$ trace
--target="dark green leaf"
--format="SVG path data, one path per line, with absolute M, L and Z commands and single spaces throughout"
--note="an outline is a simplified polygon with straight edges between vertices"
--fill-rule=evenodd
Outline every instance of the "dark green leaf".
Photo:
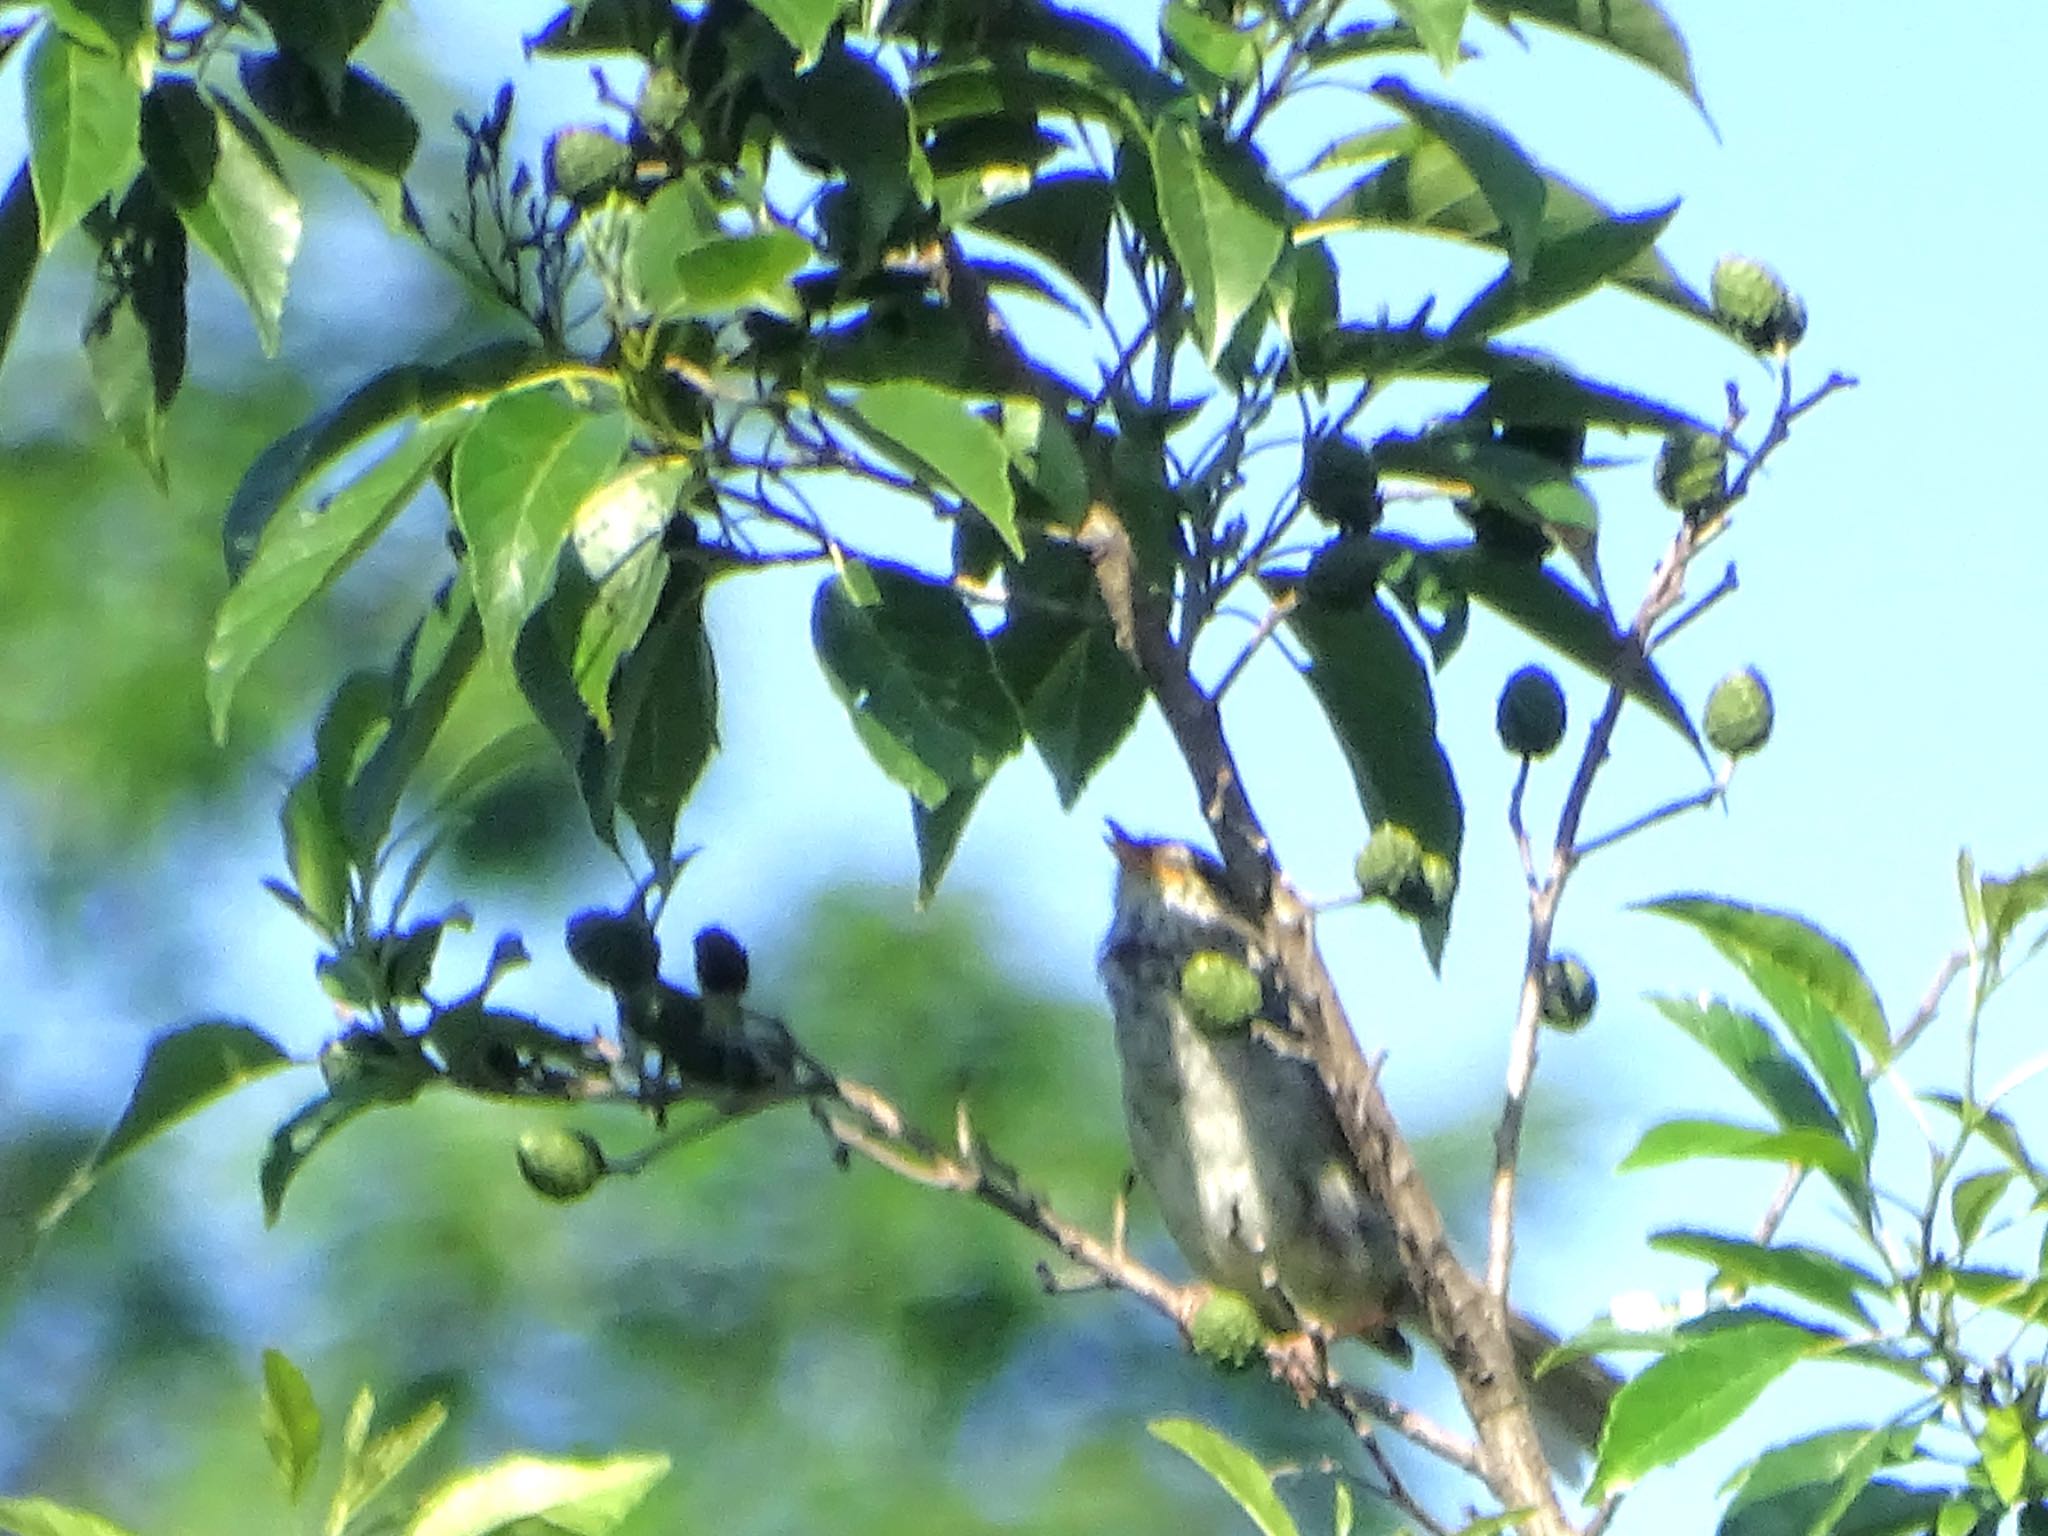
M 345 1095 L 325 1095 L 306 1104 L 275 1131 L 258 1174 L 266 1225 L 275 1225 L 290 1184 L 313 1154 L 347 1124 L 362 1113 L 391 1101 L 385 1096 L 366 1093 Z
M 1716 430 L 1703 420 L 1671 405 L 1586 379 L 1547 359 L 1504 356 L 1501 367 L 1490 375 L 1491 382 L 1466 411 L 1468 419 L 1511 422 L 1526 426 L 1595 426 L 1624 431 L 1645 430 L 1665 435 L 1682 431 L 1712 432 Z
M 1317 345 L 1304 349 L 1299 361 L 1304 370 L 1319 379 L 1354 378 L 1384 381 L 1406 377 L 1472 379 L 1490 379 L 1510 369 L 1530 366 L 1540 360 L 1538 354 L 1472 340 L 1455 340 L 1422 324 L 1345 324 L 1333 327 Z
M 1245 145 L 1209 138 L 1193 117 L 1176 112 L 1161 119 L 1151 138 L 1150 151 L 1160 224 L 1193 297 L 1195 334 L 1211 362 L 1221 355 L 1237 325 L 1259 298 L 1287 239 L 1285 199 L 1269 180 L 1266 168 Z
M 1933 1295 L 1955 1294 L 1976 1305 L 2020 1318 L 2031 1325 L 2048 1312 L 2048 1278 L 2024 1275 L 2008 1270 L 1977 1266 L 1937 1265 L 1922 1274 L 1920 1283 Z
M 892 80 L 869 58 L 835 42 L 813 66 L 797 77 L 786 102 L 782 125 L 792 150 L 842 170 L 854 197 L 858 221 L 850 266 L 862 272 L 874 267 L 894 225 L 915 198 L 909 113 Z
M 919 858 L 919 884 L 918 903 L 921 908 L 931 901 L 950 863 L 974 809 L 987 786 L 986 780 L 952 790 L 937 807 L 928 807 L 914 798 L 910 801 L 915 843 Z
M 1023 117 L 1032 122 L 1061 116 L 1106 123 L 1121 133 L 1143 133 L 1146 127 L 1128 97 L 1113 87 L 1106 87 L 1083 62 L 1055 55 L 1030 58 L 1016 53 L 995 58 L 944 62 L 918 76 L 911 89 L 911 112 L 920 130 L 928 131 L 965 121 L 999 115 Z
M 362 69 L 348 68 L 335 91 L 298 54 L 243 54 L 238 67 L 243 88 L 263 116 L 283 133 L 312 149 L 351 180 L 367 197 L 394 231 L 403 227 L 405 213 L 403 179 L 417 148 L 420 129 L 411 111 L 396 93 Z
M 1471 597 L 1602 680 L 1612 683 L 1621 646 L 1610 619 L 1554 572 L 1540 565 L 1496 556 L 1472 543 L 1435 547 L 1447 575 L 1466 590 Z M 1629 694 L 1680 733 L 1705 760 L 1704 749 L 1688 715 L 1659 669 L 1647 664 L 1636 672 L 1628 687 Z
M 261 1417 L 264 1440 L 272 1460 L 284 1482 L 290 1502 L 297 1504 L 318 1462 L 322 1420 L 309 1385 L 294 1363 L 279 1351 L 267 1348 L 263 1355 L 264 1388 Z
M 1024 247 L 1045 258 L 1100 305 L 1105 302 L 1108 283 L 1108 237 L 1115 206 L 1114 186 L 1105 178 L 1091 173 L 1063 172 L 1039 178 L 1023 193 L 992 205 L 974 217 L 974 228 Z
M 123 1156 L 231 1090 L 291 1063 L 291 1057 L 271 1038 L 248 1024 L 227 1020 L 208 1020 L 164 1032 L 153 1040 L 121 1118 L 93 1156 L 78 1169 L 36 1219 L 39 1230 L 48 1231 Z
M 1286 622 L 1308 656 L 1305 679 L 1337 738 L 1369 822 L 1404 826 L 1414 833 L 1425 851 L 1459 863 L 1463 821 L 1462 805 L 1449 761 L 1437 737 L 1435 708 L 1427 670 L 1403 629 L 1378 601 L 1335 602 L 1318 599 L 1307 586 L 1298 588 Z M 1421 923 L 1424 945 L 1434 964 L 1439 962 L 1449 920 L 1448 907 Z M 1268 595 L 1278 602 L 1290 589 L 1268 580 Z
M 400 651 L 389 685 L 389 726 L 349 785 L 343 802 L 342 827 L 358 861 L 367 865 L 378 857 L 412 777 L 440 732 L 459 691 L 472 672 L 482 648 L 482 626 L 469 590 L 458 582 L 431 605 Z
M 1874 1115 L 1851 1036 L 1880 1064 L 1890 1058 L 1889 1028 L 1869 981 L 1852 955 L 1840 942 L 1795 915 L 1707 897 L 1672 897 L 1640 905 L 1640 909 L 1675 919 L 1696 929 L 1745 974 L 1808 1053 L 1856 1145 L 1867 1152 L 1874 1132 Z
M 1398 151 L 1330 204 L 1308 227 L 1318 234 L 1349 227 L 1389 227 L 1469 241 L 1497 249 L 1508 249 L 1502 224 L 1467 167 L 1447 145 L 1432 139 Z M 1611 282 L 1702 322 L 1712 323 L 1709 305 L 1652 248 L 1617 270 Z M 1546 175 L 1541 228 L 1533 240 L 1537 246 L 1560 243 L 1582 229 L 1618 223 L 1622 216 L 1562 178 Z M 1390 142 L 1375 135 L 1372 146 Z
M 149 29 L 152 8 L 148 0 L 50 0 L 46 7 L 54 24 L 70 37 L 94 49 L 126 59 L 131 56 Z
M 1448 73 L 1459 59 L 1461 38 L 1470 0 L 1393 0 L 1393 10 L 1407 23 L 1441 69 Z
M 17 1536 L 131 1536 L 127 1529 L 93 1514 L 44 1499 L 0 1497 L 0 1528 Z
M 1448 101 L 1427 96 L 1391 76 L 1374 85 L 1372 94 L 1395 107 L 1454 152 L 1491 210 L 1501 232 L 1514 270 L 1526 276 L 1545 229 L 1546 178 L 1513 138 L 1491 120 Z
M 249 0 L 249 6 L 268 26 L 279 48 L 300 57 L 329 94 L 329 105 L 337 111 L 341 108 L 348 59 L 373 28 L 383 0 Z
M 1959 1250 L 1966 1250 L 1981 1232 L 1985 1221 L 2016 1175 L 2012 1170 L 1998 1169 L 1960 1179 L 1953 1186 L 1950 1199 L 1952 1219 L 1956 1230 Z
M 1381 20 L 1368 20 L 1335 27 L 1321 42 L 1306 50 L 1315 67 L 1323 68 L 1364 58 L 1390 54 L 1410 54 L 1425 50 L 1423 42 L 1414 26 Z M 1418 3 L 1444 5 L 1453 0 L 1418 0 Z M 1462 10 L 1469 0 L 1456 0 Z
M 267 525 L 289 504 L 303 497 L 317 472 L 408 417 L 464 408 L 511 388 L 544 360 L 531 344 L 520 341 L 499 341 L 484 344 L 443 365 L 404 364 L 377 374 L 333 406 L 272 443 L 255 460 L 237 487 L 224 519 L 223 542 L 229 579 L 238 579 L 255 554 Z
M 1729 1515 L 1720 1528 L 1719 1536 L 1926 1536 L 1942 1512 L 1949 1496 L 1941 1489 L 1910 1487 L 1894 1481 L 1880 1479 L 1866 1483 L 1839 1513 L 1835 1513 L 1842 1490 L 1838 1482 L 1823 1480 L 1785 1490 L 1774 1499 Z M 1966 1534 L 1976 1523 L 1974 1515 L 1962 1528 Z
M 1242 1508 L 1264 1536 L 1297 1536 L 1297 1526 L 1276 1492 L 1272 1477 L 1254 1456 L 1212 1428 L 1193 1419 L 1158 1419 L 1147 1425 L 1150 1434 L 1180 1452 L 1205 1471 Z
M 768 19 L 800 55 L 807 58 L 816 55 L 842 10 L 842 0 L 749 0 L 755 10 Z
M 854 399 L 854 414 L 884 446 L 962 496 L 995 528 L 1015 555 L 1024 553 L 1016 525 L 1014 496 L 1009 479 L 1010 458 L 999 433 L 960 397 L 924 383 L 905 380 L 866 388 Z
M 40 221 L 28 164 L 24 163 L 0 198 L 0 363 L 3 363 L 31 285 L 38 261 Z
M 1650 1005 L 1714 1055 L 1772 1115 L 1783 1129 L 1816 1129 L 1837 1137 L 1845 1136 L 1839 1120 L 1803 1067 L 1788 1054 L 1757 1017 L 1717 999 L 1710 1002 L 1651 996 Z
M 1856 1153 L 1845 1142 L 1825 1132 L 1809 1129 L 1773 1130 L 1704 1119 L 1674 1119 L 1651 1127 L 1619 1166 L 1624 1171 L 1658 1167 L 1703 1157 L 1772 1162 L 1810 1167 L 1852 1185 L 1861 1181 L 1862 1169 Z
M 628 818 L 659 868 L 673 857 L 676 819 L 718 744 L 718 686 L 714 659 L 703 625 L 704 578 L 700 570 L 679 561 L 670 570 L 652 621 L 613 679 L 610 701 L 612 736 L 608 757 L 608 796 Z
M 177 208 L 192 238 L 213 258 L 247 302 L 267 356 L 276 352 L 289 268 L 298 248 L 303 222 L 298 202 L 255 124 L 217 93 L 209 99 L 190 80 L 168 76 L 160 79 L 141 103 L 140 143 L 152 175 Z
M 53 29 L 45 28 L 32 43 L 24 66 L 30 174 L 39 213 L 41 248 L 47 251 L 91 208 L 114 193 L 130 178 L 136 163 L 140 92 L 121 59 L 88 47 Z
M 317 767 L 301 775 L 286 794 L 279 816 L 287 866 L 297 898 L 325 937 L 338 941 L 345 924 L 352 867 L 350 850 L 338 813 L 324 796 Z
M 577 1536 L 606 1536 L 629 1516 L 670 1469 L 666 1455 L 639 1455 L 587 1461 L 510 1457 L 483 1468 L 458 1474 L 426 1494 L 407 1529 L 407 1536 L 485 1536 L 525 1522 L 545 1522 L 546 1528 L 573 1532 Z
M 240 680 L 291 620 L 365 550 L 413 498 L 468 424 L 468 410 L 455 410 L 421 423 L 377 462 L 320 506 L 297 500 L 292 516 L 272 522 L 252 563 L 221 605 L 207 653 L 207 697 L 215 738 L 224 737 L 229 707 Z
M 1257 37 L 1225 20 L 1208 15 L 1194 0 L 1168 0 L 1161 13 L 1161 39 L 1170 59 L 1211 90 L 1221 85 L 1248 85 L 1256 76 L 1262 57 Z
M 982 783 L 1021 745 L 1021 728 L 979 631 L 952 590 L 901 567 L 852 563 L 820 586 L 813 612 L 814 643 L 827 674 L 849 712 L 858 735 L 877 764 L 927 808 L 938 809 L 953 791 Z
M 455 448 L 451 508 L 468 550 L 463 562 L 482 617 L 486 647 L 507 666 L 521 627 L 546 596 L 579 504 L 612 473 L 625 448 L 631 425 L 621 411 L 586 411 L 555 390 L 535 389 L 504 394 L 490 403 Z
M 93 291 L 81 339 L 104 417 L 138 455 L 162 488 L 168 486 L 161 451 L 162 421 L 182 383 L 186 361 L 186 231 L 149 176 L 138 176 L 115 214 L 89 216 L 86 226 L 101 240 Z
M 1649 1246 L 1659 1251 L 1687 1256 L 1714 1266 L 1723 1278 L 1744 1286 L 1771 1285 L 1826 1308 L 1865 1328 L 1874 1325 L 1860 1293 L 1884 1295 L 1887 1285 L 1874 1274 L 1820 1250 L 1800 1245 L 1763 1245 L 1742 1238 L 1679 1227 L 1653 1234 Z
M 1135 725 L 1146 695 L 1141 679 L 1117 644 L 1107 616 L 1098 603 L 1086 555 L 1071 544 L 1033 548 L 1030 558 L 1010 571 L 1011 602 L 1007 619 L 990 643 L 996 665 L 1022 716 L 1025 728 L 1052 777 L 1062 807 L 1070 811 L 1093 774 L 1107 761 Z
M 1502 26 L 1526 20 L 1570 34 L 1617 52 L 1668 80 L 1704 111 L 1683 37 L 1664 9 L 1653 0 L 1601 0 L 1598 5 L 1579 0 L 1474 0 L 1477 10 Z
M 1609 1412 L 1594 1480 L 1594 1497 L 1627 1489 L 1648 1473 L 1689 1454 L 1738 1419 L 1767 1387 L 1798 1361 L 1826 1353 L 1840 1343 L 1835 1336 L 1809 1330 L 1768 1314 L 1750 1314 L 1689 1341 L 1683 1349 L 1656 1360 L 1621 1389 Z
M 1590 494 L 1567 467 L 1548 457 L 1461 430 L 1434 430 L 1415 437 L 1387 434 L 1373 443 L 1373 458 L 1383 474 L 1416 478 L 1459 494 L 1475 494 L 1533 525 L 1591 536 L 1598 528 L 1598 512 Z
M 1476 296 L 1450 327 L 1454 334 L 1490 334 L 1522 323 L 1564 306 L 1654 254 L 1655 243 L 1677 212 L 1677 202 L 1656 210 L 1598 221 L 1546 236 L 1541 234 L 1524 268 L 1510 270 Z
M 1861 1500 L 1877 1470 L 1911 1460 L 1918 1431 L 1913 1425 L 1835 1429 L 1774 1447 L 1735 1475 L 1733 1496 L 1719 1528 L 1720 1536 L 1822 1536 L 1831 1531 L 1868 1530 L 1926 1530 L 1924 1513 L 1916 1526 L 1868 1525 L 1861 1523 L 1877 1511 L 1874 1503 L 1866 1503 L 1861 1521 L 1846 1524 L 1842 1517 Z

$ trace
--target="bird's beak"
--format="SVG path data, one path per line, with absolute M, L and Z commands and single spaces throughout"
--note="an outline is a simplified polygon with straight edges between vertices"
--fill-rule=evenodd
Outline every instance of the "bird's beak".
M 1147 867 L 1150 862 L 1151 845 L 1130 835 L 1116 821 L 1108 820 L 1105 841 L 1123 870 L 1136 871 Z

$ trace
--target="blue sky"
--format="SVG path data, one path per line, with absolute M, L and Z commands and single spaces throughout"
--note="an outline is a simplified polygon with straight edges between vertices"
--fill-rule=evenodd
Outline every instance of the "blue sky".
M 1929 13 L 1767 0 L 1673 0 L 1718 137 L 1678 94 L 1605 56 L 1537 34 L 1531 59 L 1495 33 L 1450 87 L 1499 118 L 1544 159 L 1626 209 L 1685 199 L 1664 250 L 1697 285 L 1724 251 L 1769 260 L 1808 301 L 1813 323 L 1796 361 L 1806 386 L 1837 368 L 1863 381 L 1803 423 L 1702 569 L 1701 588 L 1732 558 L 1741 591 L 1669 652 L 1672 678 L 1693 703 L 1731 666 L 1758 665 L 1779 705 L 1776 740 L 1737 776 L 1729 814 L 1696 815 L 1598 858 L 1574 882 L 1559 934 L 1593 964 L 1605 1001 L 1591 1030 L 1547 1046 L 1544 1082 L 1566 1091 L 1572 1159 L 1531 1189 L 1524 1294 L 1566 1326 L 1601 1308 L 1615 1291 L 1689 1284 L 1697 1271 L 1642 1251 L 1641 1234 L 1674 1219 L 1746 1229 L 1776 1181 L 1770 1172 L 1612 1176 L 1617 1159 L 1657 1117 L 1740 1109 L 1697 1054 L 1635 1000 L 1645 991 L 1691 992 L 1729 982 L 1703 945 L 1624 906 L 1673 889 L 1707 890 L 1809 913 L 1853 946 L 1897 1020 L 1960 936 L 1952 869 L 1961 845 L 1993 872 L 2048 854 L 2038 788 L 2043 745 L 2037 656 L 2048 628 L 2039 492 L 2026 468 L 2040 428 L 2035 359 L 2048 353 L 2048 301 L 2035 274 L 2048 234 L 2039 158 L 2039 61 L 2048 54 L 2048 13 L 2013 0 Z M 678 896 L 677 931 L 711 915 L 764 944 L 813 882 L 859 873 L 912 898 L 916 875 L 903 797 L 868 764 L 808 652 L 809 573 L 717 597 L 712 614 L 727 675 L 725 747 L 683 829 L 706 848 Z M 1511 767 L 1491 742 L 1494 693 L 1531 650 L 1515 636 L 1479 623 L 1441 682 L 1438 708 L 1464 787 L 1470 831 L 1458 920 L 1441 982 L 1429 975 L 1410 933 L 1382 911 L 1332 914 L 1323 939 L 1397 1109 L 1418 1132 L 1466 1123 L 1496 1098 L 1522 951 L 1522 888 L 1502 819 Z M 1000 901 L 1015 942 L 1001 960 L 1074 995 L 1093 995 L 1093 952 L 1109 907 L 1103 817 L 1148 831 L 1197 834 L 1201 822 L 1161 727 L 1151 717 L 1069 817 L 1031 759 L 1009 767 L 986 799 L 940 899 Z M 1349 782 L 1274 652 L 1233 696 L 1230 718 L 1254 793 L 1299 884 L 1313 895 L 1341 895 L 1363 831 Z M 1531 331 L 1579 364 L 1715 415 L 1728 378 L 1761 408 L 1772 386 L 1755 362 L 1653 310 L 1617 297 Z M 1588 824 L 1603 827 L 1697 783 L 1697 767 L 1659 726 L 1627 725 Z M 1639 1494 L 1618 1529 L 1651 1531 L 1703 1494 L 1754 1436 L 1818 1425 L 1827 1398 L 1790 1389 L 1694 1469 Z M 1669 526 L 1642 465 L 1601 476 L 1609 589 L 1631 602 Z M 522 62 L 495 7 L 420 7 L 390 23 L 464 49 L 478 99 Z M 566 116 L 587 116 L 580 65 L 550 70 Z M 1533 789 L 1533 824 L 1545 826 L 1568 771 L 1554 763 Z M 1598 689 L 1567 675 L 1576 730 L 1597 709 Z M 1951 1032 L 1930 1042 L 1924 1073 L 1953 1061 Z M 2032 988 L 2002 1015 L 2010 1032 L 2041 999 Z M 280 926 L 285 922 L 254 897 L 236 919 Z M 1389 261 L 1400 291 L 1437 271 Z M 1473 283 L 1485 272 L 1467 258 L 1446 269 Z M 1995 1029 L 1994 1053 L 2028 1054 Z

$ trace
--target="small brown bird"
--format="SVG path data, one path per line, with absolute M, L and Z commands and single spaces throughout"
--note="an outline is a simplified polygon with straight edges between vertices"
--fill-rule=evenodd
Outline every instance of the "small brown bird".
M 1274 1033 L 1283 1026 L 1254 1018 L 1225 1029 L 1197 1016 L 1182 996 L 1182 974 L 1194 954 L 1217 951 L 1265 982 L 1270 967 L 1253 923 L 1231 907 L 1220 864 L 1181 842 L 1133 839 L 1113 827 L 1110 842 L 1119 864 L 1115 915 L 1098 965 L 1114 1014 L 1127 1123 L 1135 1161 L 1176 1244 L 1203 1280 L 1245 1294 L 1270 1328 L 1285 1331 L 1309 1320 L 1333 1337 L 1356 1336 L 1405 1363 L 1412 1354 L 1399 1326 L 1424 1322 L 1402 1274 L 1391 1223 L 1364 1186 L 1318 1073 Z M 1540 1415 L 1581 1447 L 1592 1448 L 1618 1381 L 1595 1361 L 1563 1363 L 1530 1387 Z M 1511 1322 L 1514 1348 L 1525 1372 L 1557 1342 L 1547 1330 L 1518 1314 Z

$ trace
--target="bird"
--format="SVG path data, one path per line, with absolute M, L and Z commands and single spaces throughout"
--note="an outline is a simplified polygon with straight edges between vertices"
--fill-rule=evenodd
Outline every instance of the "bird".
M 1259 926 L 1234 904 L 1220 862 L 1183 842 L 1131 837 L 1112 824 L 1109 841 L 1118 865 L 1114 912 L 1098 968 L 1112 1010 L 1127 1128 L 1136 1167 L 1176 1245 L 1203 1282 L 1242 1294 L 1276 1335 L 1312 1330 L 1326 1338 L 1356 1337 L 1405 1365 L 1413 1358 L 1403 1326 L 1428 1334 L 1421 1306 L 1404 1277 L 1392 1221 L 1365 1187 L 1322 1081 L 1305 1051 L 1289 1040 Z M 1585 1358 L 1563 1363 L 1529 1386 L 1540 1420 L 1581 1451 L 1593 1449 L 1618 1381 L 1600 1362 Z M 1217 953 L 1259 978 L 1262 1003 L 1255 1015 L 1223 1028 L 1183 997 L 1182 977 L 1194 955 Z M 1540 1324 L 1514 1313 L 1509 1332 L 1524 1379 L 1558 1339 Z

